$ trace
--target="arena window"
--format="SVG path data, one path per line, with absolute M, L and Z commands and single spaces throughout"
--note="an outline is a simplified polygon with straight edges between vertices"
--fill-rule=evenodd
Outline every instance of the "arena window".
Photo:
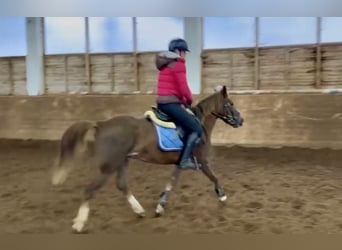
M 342 17 L 322 17 L 321 26 L 321 42 L 324 43 L 338 42 L 342 42 L 342 29 L 337 27 L 342 27 Z
M 255 47 L 255 17 L 203 17 L 203 48 L 206 49 L 236 48 L 249 47 Z
M 26 56 L 27 52 L 26 31 L 26 22 L 25 17 L 0 17 L 0 57 L 24 56 Z
M 260 17 L 259 22 L 259 41 L 258 43 L 260 47 L 267 46 L 297 45 L 298 44 L 313 44 L 317 42 L 317 21 L 316 17 Z
M 86 49 L 85 23 L 85 17 L 44 17 L 45 37 L 45 54 L 64 54 L 81 53 L 85 53 Z
M 158 51 L 162 51 L 167 50 L 167 46 L 169 41 L 174 38 L 184 38 L 184 19 L 181 17 L 137 17 L 137 51 L 139 52 Z
M 127 52 L 132 52 L 134 48 L 133 45 L 133 17 L 89 17 L 89 33 L 90 49 L 90 53 L 104 53 Z

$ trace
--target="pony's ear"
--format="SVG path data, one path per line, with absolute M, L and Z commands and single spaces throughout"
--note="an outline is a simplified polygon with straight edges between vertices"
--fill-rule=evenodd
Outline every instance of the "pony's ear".
M 214 88 L 214 92 L 217 92 L 215 93 L 220 92 L 221 92 L 223 88 L 223 86 L 219 85 Z
M 227 90 L 227 89 L 225 85 L 224 85 L 221 90 L 221 92 L 225 99 L 228 95 Z

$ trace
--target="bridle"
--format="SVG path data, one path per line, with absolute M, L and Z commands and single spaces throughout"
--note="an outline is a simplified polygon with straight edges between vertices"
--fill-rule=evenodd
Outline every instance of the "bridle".
M 219 118 L 224 121 L 230 123 L 235 123 L 235 120 L 232 114 L 232 112 L 228 112 L 230 113 L 228 114 L 223 115 L 215 112 L 211 112 L 213 116 L 214 115 L 217 118 Z M 224 104 L 224 110 L 231 110 L 229 109 L 232 105 L 231 104 L 227 102 L 227 103 Z

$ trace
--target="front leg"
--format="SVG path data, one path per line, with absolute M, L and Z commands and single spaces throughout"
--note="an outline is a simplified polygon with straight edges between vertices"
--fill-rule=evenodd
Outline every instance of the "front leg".
M 217 178 L 210 167 L 208 163 L 209 162 L 202 162 L 201 165 L 201 169 L 205 176 L 206 175 L 209 179 L 210 181 L 214 183 L 215 188 L 215 192 L 221 202 L 223 202 L 227 200 L 227 197 Z

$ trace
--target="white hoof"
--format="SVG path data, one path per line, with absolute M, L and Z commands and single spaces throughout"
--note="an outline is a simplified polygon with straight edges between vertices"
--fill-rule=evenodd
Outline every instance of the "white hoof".
M 81 232 L 83 229 L 88 219 L 89 211 L 90 210 L 89 207 L 88 202 L 85 202 L 80 206 L 77 217 L 73 219 L 74 224 L 72 225 L 72 229 L 76 230 L 77 232 Z
M 54 170 L 52 177 L 51 183 L 52 181 L 52 185 L 56 186 L 64 184 L 65 180 L 66 181 L 68 173 L 65 169 L 57 169 L 59 170 Z
M 136 199 L 133 195 L 129 195 L 128 197 L 128 201 L 130 204 L 134 212 L 135 213 L 141 217 L 144 217 L 145 215 L 145 211 L 144 209 Z
M 83 231 L 84 225 L 85 225 L 84 222 L 80 221 L 75 221 L 73 225 L 72 224 L 72 229 L 79 233 Z
M 225 195 L 221 197 L 219 197 L 219 199 L 222 203 L 223 202 L 227 200 L 227 196 Z
M 159 215 L 163 214 L 165 210 L 164 210 L 163 206 L 162 206 L 159 204 L 158 204 L 155 212 L 156 212 L 157 215 Z

